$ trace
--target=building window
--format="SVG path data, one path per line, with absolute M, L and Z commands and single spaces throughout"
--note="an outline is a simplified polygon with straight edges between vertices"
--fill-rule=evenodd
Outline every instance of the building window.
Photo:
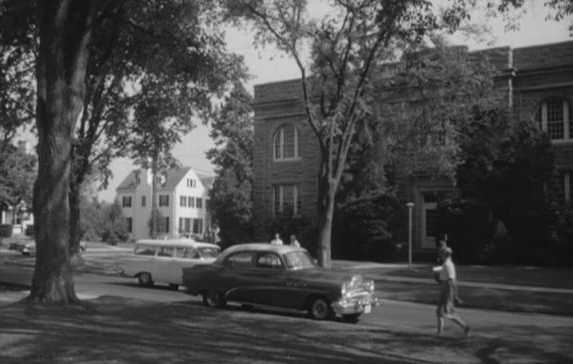
M 559 171 L 555 176 L 552 183 L 553 191 L 554 195 L 558 202 L 564 202 L 568 204 L 571 203 L 573 195 L 573 171 Z
M 283 185 L 273 185 L 273 211 L 275 216 L 293 216 L 297 215 L 300 211 L 300 202 L 299 195 L 298 186 L 293 184 L 285 184 Z
M 186 218 L 180 217 L 179 220 L 179 233 L 190 233 L 191 231 L 191 218 Z
M 203 207 L 203 202 L 202 198 L 196 198 L 196 208 L 200 208 L 199 209 Z
M 131 217 L 127 217 L 126 220 L 126 228 L 128 233 L 132 233 L 133 231 L 133 221 Z
M 169 196 L 167 195 L 159 195 L 159 206 L 161 207 L 165 207 L 169 206 Z
M 141 206 L 144 207 L 146 206 L 146 196 L 141 196 Z
M 130 196 L 123 196 L 122 199 L 122 207 L 127 208 L 131 207 L 132 205 L 132 197 Z
M 537 113 L 537 118 L 541 124 L 542 130 L 546 131 L 551 140 L 564 140 L 573 139 L 573 129 L 571 126 L 570 110 L 568 102 L 562 99 L 551 99 L 541 103 L 540 107 Z
M 274 135 L 273 140 L 273 153 L 275 161 L 284 160 L 290 160 L 299 158 L 298 143 L 298 131 L 296 127 L 290 123 L 279 128 Z
M 201 219 L 193 219 L 193 233 L 196 234 L 202 234 L 203 230 L 203 220 Z
M 180 196 L 180 206 L 182 207 L 186 207 L 187 205 L 187 197 L 185 196 Z
M 196 187 L 197 182 L 196 181 L 196 180 L 191 178 L 187 178 L 186 181 L 187 187 L 193 188 Z
M 195 207 L 194 201 L 194 197 L 189 196 L 188 199 L 188 207 Z
M 164 217 L 164 218 L 159 220 L 157 226 L 158 224 L 158 233 L 169 233 L 169 217 Z

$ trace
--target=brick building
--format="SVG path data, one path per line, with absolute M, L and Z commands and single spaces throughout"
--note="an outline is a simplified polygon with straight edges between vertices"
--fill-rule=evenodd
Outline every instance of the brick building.
M 255 97 L 254 206 L 256 226 L 255 231 L 258 239 L 269 239 L 267 225 L 271 218 L 287 211 L 316 220 L 317 206 L 317 177 L 319 162 L 318 144 L 306 121 L 301 99 L 299 79 L 255 85 Z M 497 70 L 496 87 L 504 92 L 508 106 L 513 108 L 516 121 L 535 120 L 549 135 L 555 148 L 555 158 L 558 175 L 555 185 L 562 199 L 569 203 L 573 197 L 573 124 L 571 114 L 573 102 L 573 41 L 518 48 L 502 47 L 470 52 L 470 55 L 485 55 Z M 414 201 L 414 246 L 419 249 L 435 247 L 434 227 L 438 200 L 454 188 L 448 179 L 417 179 L 406 185 L 403 191 L 403 201 Z

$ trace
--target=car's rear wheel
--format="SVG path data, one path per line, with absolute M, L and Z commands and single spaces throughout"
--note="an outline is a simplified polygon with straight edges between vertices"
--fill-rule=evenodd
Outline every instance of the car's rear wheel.
M 153 280 L 151 274 L 147 272 L 143 272 L 138 275 L 138 281 L 140 285 L 145 286 L 153 286 Z
M 202 295 L 203 299 L 203 304 L 206 306 L 211 307 L 215 307 L 220 308 L 225 307 L 226 303 L 225 296 L 224 298 L 223 294 L 214 290 L 210 290 L 206 292 L 205 291 Z
M 329 319 L 332 315 L 332 311 L 329 301 L 323 297 L 315 297 L 310 301 L 309 310 L 309 315 L 314 319 L 318 320 L 322 320 Z
M 351 323 L 354 324 L 358 322 L 360 318 L 361 314 L 359 313 L 357 314 L 351 314 L 343 315 L 342 317 L 342 321 L 347 323 Z

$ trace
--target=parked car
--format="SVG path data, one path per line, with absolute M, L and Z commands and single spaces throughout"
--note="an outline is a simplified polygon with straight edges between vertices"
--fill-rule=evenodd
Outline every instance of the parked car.
M 36 243 L 32 241 L 32 242 L 25 243 L 20 250 L 21 253 L 25 256 L 35 256 L 36 252 Z
M 120 262 L 119 267 L 123 274 L 132 277 L 136 277 L 140 285 L 147 286 L 151 286 L 157 282 L 166 283 L 176 290 L 182 283 L 182 268 L 193 266 L 199 263 L 212 263 L 220 252 L 220 248 L 215 244 L 197 242 L 191 239 L 177 239 L 167 240 L 147 239 L 137 241 L 134 248 L 134 252 L 133 256 L 124 259 Z
M 35 256 L 36 254 L 36 242 L 34 241 L 30 241 L 28 242 L 20 245 L 18 249 L 24 256 Z M 87 248 L 87 244 L 84 242 L 80 242 L 80 252 L 84 252 Z
M 360 316 L 371 311 L 372 306 L 378 302 L 374 295 L 374 281 L 363 279 L 361 275 L 354 275 L 344 272 L 338 272 L 319 268 L 306 249 L 287 245 L 273 245 L 265 243 L 252 243 L 232 246 L 221 253 L 213 263 L 208 265 L 199 265 L 183 269 L 183 283 L 191 295 L 202 295 L 204 305 L 222 308 L 229 301 L 255 306 L 259 305 L 307 312 L 312 318 L 321 320 L 337 317 L 349 322 L 357 322 Z

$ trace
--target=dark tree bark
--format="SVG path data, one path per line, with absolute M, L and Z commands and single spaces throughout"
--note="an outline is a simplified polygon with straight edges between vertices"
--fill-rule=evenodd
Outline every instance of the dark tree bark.
M 318 237 L 317 256 L 319 265 L 326 268 L 331 268 L 331 239 L 335 201 L 335 193 L 336 189 L 331 186 L 332 182 L 330 174 L 327 152 L 323 151 L 319 170 L 318 183 Z
M 81 230 L 80 218 L 81 218 L 80 206 L 81 196 L 81 190 L 84 174 L 76 175 L 75 172 L 70 181 L 69 202 L 70 213 L 69 238 L 69 253 L 71 257 L 78 255 L 80 250 Z
M 34 199 L 33 203 L 36 228 L 37 255 L 31 290 L 28 300 L 48 304 L 65 304 L 79 302 L 75 292 L 69 250 L 70 219 L 69 196 L 73 133 L 76 122 L 83 108 L 83 104 L 90 37 L 96 11 L 97 0 L 54 0 L 38 2 L 38 11 L 40 45 L 37 63 L 37 81 L 38 87 L 36 117 L 38 136 L 38 176 L 34 188 Z

